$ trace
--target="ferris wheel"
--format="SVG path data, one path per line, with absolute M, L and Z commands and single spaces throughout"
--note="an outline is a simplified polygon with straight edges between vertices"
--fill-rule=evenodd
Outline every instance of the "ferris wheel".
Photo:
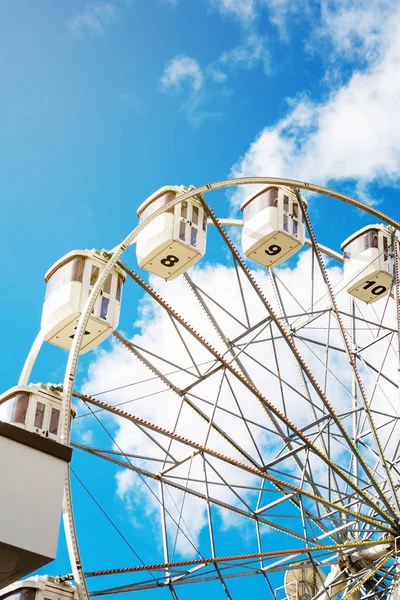
M 232 598 L 258 592 L 274 600 L 397 599 L 400 594 L 400 480 L 399 359 L 400 295 L 398 232 L 400 223 L 376 209 L 348 196 L 313 184 L 280 178 L 250 177 L 217 182 L 193 189 L 170 185 L 157 191 L 138 208 L 139 225 L 111 251 L 79 250 L 62 257 L 46 274 L 46 293 L 40 331 L 27 359 L 18 385 L 0 395 L 0 475 L 5 491 L 0 500 L 0 579 L 2 600 L 51 600 L 135 594 L 182 598 L 189 593 Z M 311 208 L 326 197 L 345 205 L 351 221 L 356 209 L 372 216 L 376 222 L 354 230 L 338 252 L 316 237 L 305 197 L 310 192 Z M 64 381 L 56 384 L 31 384 L 30 373 L 44 341 L 69 351 Z M 252 184 L 252 192 L 241 204 L 243 219 L 223 218 L 208 202 L 208 191 Z M 55 559 L 61 504 L 70 568 L 56 576 L 19 580 Z M 71 494 L 71 480 L 80 485 L 98 512 L 91 534 L 77 517 L 78 501 Z M 82 456 L 87 470 L 120 500 L 105 506 L 87 482 L 84 469 L 77 476 L 73 465 Z M 104 549 L 84 536 L 93 535 L 100 525 L 108 530 Z M 108 338 L 114 340 L 104 351 L 85 355 Z M 39 471 L 47 473 L 39 490 L 34 483 Z

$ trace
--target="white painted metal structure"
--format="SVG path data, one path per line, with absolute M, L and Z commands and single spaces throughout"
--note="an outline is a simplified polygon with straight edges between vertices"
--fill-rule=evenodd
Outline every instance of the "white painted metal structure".
M 76 250 L 69 253 L 57 261 L 48 271 L 45 276 L 46 292 L 42 315 L 41 329 L 45 340 L 57 346 L 69 350 L 84 306 L 89 295 L 100 274 L 106 265 L 106 261 L 97 250 L 85 251 Z M 97 299 L 87 324 L 80 352 L 84 353 L 94 348 L 107 338 L 118 325 L 119 319 L 122 288 L 125 278 L 121 270 L 116 267 L 108 276 Z
M 267 186 L 247 198 L 241 205 L 243 216 L 242 243 L 243 253 L 249 258 L 262 265 L 270 268 L 277 266 L 298 252 L 304 244 L 305 234 L 300 205 L 295 193 L 289 188 L 282 186 Z
M 39 382 L 38 384 L 26 386 L 16 386 L 7 391 L 0 396 L 0 420 L 6 422 L 56 441 L 60 443 L 60 414 L 62 395 L 59 391 Z
M 0 505 L 0 587 L 17 579 L 48 563 L 55 558 L 56 554 L 60 522 L 60 516 L 67 463 L 70 458 L 70 449 L 60 442 L 60 423 L 61 393 L 44 385 L 38 384 L 27 386 L 16 386 L 0 396 L 0 480 L 1 484 Z
M 274 589 L 283 579 L 283 573 L 295 569 L 300 561 L 328 576 L 314 600 L 333 600 L 341 589 L 342 600 L 394 598 L 398 590 L 398 577 L 400 428 L 397 379 L 386 367 L 387 354 L 399 366 L 399 295 L 398 247 L 395 252 L 394 301 L 387 296 L 379 314 L 352 299 L 350 309 L 342 280 L 332 283 L 299 190 L 308 190 L 338 199 L 369 214 L 400 231 L 400 223 L 375 208 L 340 193 L 300 181 L 263 177 L 221 181 L 180 193 L 140 222 L 115 249 L 103 258 L 108 261 L 86 301 L 71 346 L 63 386 L 61 440 L 68 440 L 72 396 L 108 431 L 110 442 L 106 449 L 73 440 L 72 447 L 93 457 L 93 469 L 103 464 L 135 474 L 159 502 L 162 557 L 156 548 L 152 564 L 140 560 L 140 549 L 132 566 L 132 545 L 129 549 L 131 562 L 114 569 L 111 547 L 110 568 L 93 571 L 84 570 L 90 558 L 80 555 L 74 523 L 69 479 L 66 488 L 64 519 L 73 577 L 82 596 L 115 594 L 152 589 L 176 599 L 178 586 L 195 582 L 219 586 L 220 593 L 231 599 L 232 578 L 253 575 L 260 581 L 260 593 L 274 596 Z M 123 253 L 160 214 L 215 189 L 247 184 L 281 186 L 294 190 L 309 236 L 307 271 L 300 286 L 282 278 L 280 270 L 269 272 L 268 289 L 261 287 L 246 265 L 208 204 L 203 203 L 217 233 L 220 253 L 226 253 L 230 278 L 229 296 L 239 303 L 235 310 L 226 302 L 222 288 L 184 274 L 185 281 L 198 304 L 171 306 L 122 260 Z M 82 395 L 73 385 L 87 325 L 107 276 L 117 267 L 123 269 L 129 282 L 141 288 L 171 324 L 167 342 L 144 339 L 140 343 L 114 330 L 115 340 L 149 370 L 148 380 L 132 368 L 132 387 L 158 379 L 161 389 L 155 399 L 169 409 L 148 420 L 148 394 L 129 395 L 122 410 L 112 395 L 109 402 Z M 103 414 L 112 415 L 116 422 L 132 428 L 132 436 L 146 436 L 146 456 L 116 445 Z M 235 534 L 234 554 L 226 557 L 221 550 L 221 539 L 233 534 L 225 528 L 222 533 L 216 511 L 228 511 L 237 521 L 236 531 L 246 531 L 245 537 Z M 204 512 L 209 534 L 196 538 L 185 523 L 187 497 L 197 500 L 196 509 Z M 188 559 L 175 554 L 177 538 L 184 538 L 193 549 Z M 190 440 L 182 418 L 189 408 L 197 424 Z M 91 584 L 92 578 L 108 576 L 103 589 Z M 203 323 L 200 334 L 191 323 Z M 174 495 L 173 507 L 168 500 L 171 489 Z M 23 374 L 28 379 L 32 360 Z M 165 423 L 165 414 L 172 419 L 172 425 Z M 329 250 L 328 254 L 335 259 L 337 252 Z M 114 387 L 101 392 L 113 394 Z M 180 354 L 170 352 L 179 346 Z
M 308 561 L 304 561 L 296 565 L 294 569 L 286 571 L 284 581 L 284 585 L 286 596 L 288 600 L 310 600 L 316 595 L 318 590 L 323 587 L 326 576 L 322 570 L 323 569 L 311 567 Z
M 12 584 L 1 590 L 0 596 L 0 600 L 78 600 L 78 594 L 76 588 L 68 582 L 63 582 L 57 581 L 54 577 L 38 575 Z
M 382 224 L 368 225 L 356 232 L 344 241 L 341 247 L 344 255 L 344 276 L 346 288 L 348 293 L 368 304 L 375 302 L 389 293 L 392 285 L 394 262 L 393 242 L 390 230 Z
M 167 280 L 172 280 L 182 274 L 199 261 L 206 251 L 206 237 L 207 219 L 202 202 L 197 197 L 193 197 L 167 209 L 156 217 L 142 230 L 138 236 L 136 244 L 137 259 L 140 267 Z M 140 222 L 142 222 L 162 207 L 169 203 L 188 189 L 182 186 L 166 186 L 159 189 L 142 203 L 137 212 Z

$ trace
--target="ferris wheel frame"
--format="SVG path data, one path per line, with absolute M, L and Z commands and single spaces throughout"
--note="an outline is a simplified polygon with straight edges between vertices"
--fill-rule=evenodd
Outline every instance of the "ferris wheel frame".
M 79 321 L 68 358 L 63 385 L 63 395 L 61 411 L 61 439 L 67 444 L 69 443 L 71 423 L 71 407 L 73 392 L 73 388 L 80 350 L 86 326 L 94 305 L 108 276 L 116 265 L 127 248 L 134 244 L 140 232 L 157 217 L 181 202 L 200 196 L 208 214 L 210 214 L 210 208 L 202 196 L 208 192 L 229 187 L 248 185 L 282 185 L 291 188 L 295 191 L 302 206 L 299 190 L 303 190 L 331 197 L 352 206 L 360 209 L 379 219 L 397 231 L 400 231 L 400 222 L 388 216 L 378 209 L 352 197 L 319 185 L 285 178 L 265 177 L 242 177 L 233 179 L 226 179 L 194 188 L 180 194 L 146 218 L 129 233 L 123 241 L 109 252 L 104 253 L 108 261 L 93 288 L 87 300 Z M 65 532 L 73 576 L 81 599 L 89 600 L 89 594 L 87 589 L 85 576 L 82 566 L 74 520 L 72 505 L 70 479 L 68 474 L 66 480 L 63 514 Z M 24 383 L 28 380 L 37 355 L 43 342 L 43 337 L 39 332 L 26 361 L 19 383 Z M 317 249 L 339 261 L 341 255 L 318 243 Z M 242 221 L 234 219 L 217 219 L 220 225 L 241 226 Z M 315 241 L 306 240 L 307 245 L 315 247 Z M 398 302 L 398 292 L 396 288 L 396 299 Z

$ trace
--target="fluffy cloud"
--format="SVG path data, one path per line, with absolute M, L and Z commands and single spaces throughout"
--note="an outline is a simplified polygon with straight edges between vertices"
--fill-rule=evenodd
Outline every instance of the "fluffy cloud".
M 190 57 L 182 55 L 183 56 L 177 56 L 168 63 L 161 78 L 161 83 L 165 89 L 172 89 L 179 92 L 182 88 L 182 82 L 189 82 L 192 93 L 197 93 L 203 88 L 203 74 L 199 64 L 196 60 Z
M 306 43 L 314 50 L 318 50 L 318 42 L 322 38 L 330 41 L 335 50 L 352 58 L 357 54 L 359 58 L 370 60 L 379 48 L 382 38 L 381 33 L 387 19 L 397 9 L 397 3 L 392 0 L 378 0 L 367 4 L 361 0 L 319 0 L 315 2 L 308 0 L 300 0 L 294 3 L 289 0 L 208 0 L 212 6 L 217 8 L 221 14 L 235 18 L 247 29 L 254 27 L 255 21 L 262 16 L 268 15 L 270 21 L 282 31 L 287 32 L 293 17 L 306 20 L 309 26 L 310 32 Z
M 400 166 L 400 80 L 397 76 L 400 64 L 400 11 L 387 21 L 379 58 L 364 72 L 355 72 L 345 86 L 333 92 L 325 103 L 314 102 L 305 96 L 300 96 L 292 101 L 290 110 L 286 116 L 273 126 L 266 127 L 258 136 L 244 155 L 232 169 L 232 175 L 267 175 L 285 176 L 323 183 L 332 180 L 356 180 L 363 185 L 375 180 L 398 182 Z
M 105 27 L 116 20 L 118 15 L 118 9 L 113 3 L 107 2 L 101 2 L 99 3 L 94 3 L 86 4 L 83 10 L 68 20 L 66 26 L 71 35 L 79 37 L 83 37 L 87 34 L 96 35 L 101 35 L 105 33 Z
M 361 0 L 321 0 L 321 20 L 315 36 L 316 41 L 321 37 L 330 40 L 335 51 L 342 57 L 357 58 L 363 61 L 371 61 L 378 56 L 382 46 L 385 42 L 385 36 L 383 32 L 388 26 L 387 21 L 397 9 L 397 4 L 391 0 L 378 0 L 367 5 Z
M 211 85 L 225 83 L 228 77 L 227 73 L 236 71 L 238 69 L 251 69 L 260 64 L 265 72 L 269 72 L 270 66 L 270 58 L 265 39 L 256 33 L 248 33 L 241 44 L 221 54 L 217 60 L 203 67 L 192 57 L 181 55 L 175 57 L 167 64 L 161 77 L 161 85 L 165 91 L 183 92 L 185 82 L 188 84 L 189 90 L 182 107 L 189 121 L 196 125 L 205 118 L 219 116 L 217 112 L 204 110 L 204 106 L 211 96 L 219 93 L 219 88 Z
M 256 6 L 257 0 L 211 0 L 211 4 L 219 9 L 223 14 L 227 13 L 232 15 L 238 18 L 243 21 L 248 22 L 255 18 L 256 12 Z
M 247 36 L 242 44 L 240 44 L 229 51 L 222 53 L 217 63 L 217 65 L 220 70 L 224 68 L 232 69 L 241 68 L 250 69 L 260 63 L 261 63 L 265 72 L 268 73 L 270 69 L 270 57 L 265 38 L 255 33 L 252 33 Z

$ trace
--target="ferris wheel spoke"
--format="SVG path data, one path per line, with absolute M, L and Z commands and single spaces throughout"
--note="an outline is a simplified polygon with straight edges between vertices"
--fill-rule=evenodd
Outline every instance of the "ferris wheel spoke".
M 372 404 L 373 396 L 374 398 L 377 388 L 393 410 L 394 415 L 396 409 L 395 407 L 386 393 L 380 381 L 383 377 L 382 375 L 383 361 L 380 368 L 376 370 L 376 376 L 366 361 L 361 356 L 357 356 L 362 364 L 363 364 L 373 380 L 374 380 L 374 387 L 371 395 L 370 404 Z M 387 355 L 386 353 L 383 359 L 386 359 Z
M 394 572 L 396 567 L 396 563 L 392 564 L 385 571 L 382 567 L 383 574 L 379 577 L 376 577 L 376 580 L 372 583 L 370 585 L 368 592 L 363 594 L 363 599 L 371 598 L 373 596 L 377 594 L 379 599 L 383 594 L 387 596 L 387 590 L 391 588 L 393 589 L 395 585 L 396 580 L 396 576 L 389 578 L 390 575 L 395 575 Z
M 245 416 L 243 412 L 238 398 L 233 388 L 231 381 L 227 377 L 226 379 L 227 385 L 234 401 L 238 412 L 245 426 L 247 432 L 255 448 L 261 464 L 263 464 L 262 452 L 257 443 L 254 435 L 253 434 L 250 426 L 251 424 Z
M 378 330 L 382 329 L 388 332 L 393 332 L 391 333 L 398 334 L 397 330 L 388 323 L 381 323 L 381 319 L 377 316 L 377 320 L 373 321 L 364 315 L 359 304 L 356 304 L 356 309 L 359 311 L 359 315 L 351 313 L 347 311 L 343 308 L 339 308 L 339 312 L 342 316 L 346 316 L 355 321 L 365 325 L 372 326 L 369 330 L 372 334 L 374 329 Z
M 257 468 L 261 468 L 262 464 L 258 463 L 223 430 L 220 426 L 216 424 L 211 415 L 211 418 L 199 408 L 200 407 L 191 401 L 189 396 L 186 392 L 186 390 L 180 390 L 165 376 L 158 370 L 140 353 L 128 341 L 124 339 L 122 335 L 114 332 L 117 339 L 123 342 L 125 346 L 129 346 L 129 349 L 150 369 L 171 389 L 181 397 L 183 402 L 192 408 L 204 421 L 224 439 L 248 461 Z M 216 370 L 209 372 L 207 376 L 201 376 L 201 381 L 203 381 L 218 371 L 222 370 L 223 379 L 225 377 L 223 365 L 220 365 Z M 259 453 L 259 448 L 255 445 L 255 449 Z M 221 379 L 221 385 L 223 380 Z
M 278 422 L 273 414 L 269 411 L 269 415 L 270 417 L 273 421 L 274 425 L 277 430 L 279 435 L 282 437 L 283 433 L 283 431 L 279 425 Z M 132 348 L 130 343 L 123 339 L 121 335 L 119 334 L 115 334 L 116 337 L 121 341 L 125 342 L 125 345 L 127 345 L 131 348 Z M 155 371 L 154 367 L 147 361 L 146 360 L 147 367 L 148 365 L 150 369 L 151 367 L 153 371 Z M 165 379 L 158 370 L 157 373 L 165 382 Z M 218 360 L 220 357 L 214 353 L 214 355 Z M 205 344 L 205 340 L 201 340 L 204 346 Z M 127 273 L 129 271 L 126 266 L 125 269 Z M 159 296 L 158 298 L 161 303 L 162 301 L 160 297 Z M 169 385 L 168 381 L 166 383 Z M 143 359 L 143 356 L 140 357 Z M 143 283 L 145 286 L 144 282 Z
M 156 481 L 162 481 L 164 484 L 181 492 L 189 494 L 201 500 L 206 501 L 206 495 L 202 493 L 196 488 L 181 484 L 175 478 L 159 475 L 145 469 L 130 462 L 126 462 L 99 452 L 89 447 L 77 442 L 72 442 L 72 446 L 96 457 Z M 247 511 L 242 509 L 236 504 L 230 504 L 210 495 L 209 501 L 214 505 L 232 512 L 253 522 L 255 518 L 261 525 L 298 539 L 305 542 L 303 535 L 298 533 L 298 531 L 284 526 L 263 516 L 262 512 L 257 512 L 251 509 Z M 290 496 L 284 498 L 285 502 Z M 213 482 L 214 488 L 217 483 Z M 248 503 L 243 503 L 247 507 Z M 235 495 L 240 498 L 236 493 Z
M 293 355 L 293 358 L 304 395 L 306 397 L 308 408 L 314 420 L 317 420 L 317 414 L 316 412 L 317 408 L 313 404 L 307 382 L 303 372 L 299 363 Z M 284 318 L 287 326 L 289 326 L 289 319 L 283 303 L 282 298 L 277 283 L 278 278 L 273 269 L 271 269 L 271 284 L 277 298 L 280 311 Z M 280 383 L 280 388 L 285 415 L 287 413 L 284 401 L 284 395 L 281 374 L 279 368 L 275 343 L 273 340 L 274 358 Z M 329 455 L 323 436 L 320 439 L 325 454 Z M 333 479 L 334 486 L 337 492 L 339 488 L 334 474 Z M 295 341 L 292 334 L 292 343 L 296 346 Z M 321 427 L 318 423 L 317 427 L 319 431 L 321 431 Z
M 281 429 L 279 432 L 280 437 L 283 438 L 283 434 L 284 435 Z M 370 475 L 370 473 L 367 474 Z
M 390 292 L 386 300 L 385 306 L 380 319 L 373 305 L 371 307 L 375 315 L 377 320 L 379 323 L 376 334 L 376 337 L 378 337 L 381 330 L 385 328 L 383 324 L 383 319 L 386 315 L 386 313 L 388 306 L 389 298 L 393 295 L 394 279 L 393 278 L 391 285 Z M 398 350 L 394 345 L 392 340 L 390 343 L 390 349 L 392 350 L 393 356 L 397 358 L 398 354 Z M 361 307 L 357 307 L 361 314 L 362 314 Z M 398 335 L 397 332 L 394 333 Z
M 101 453 L 94 449 L 73 441 L 73 446 L 98 457 L 127 469 L 135 471 L 140 474 L 158 481 L 163 480 L 165 484 L 169 485 L 176 489 L 189 493 L 201 499 L 205 500 L 205 496 L 201 494 L 195 489 L 190 489 L 187 483 L 185 487 L 174 479 L 167 479 L 134 465 L 129 461 L 128 463 L 114 458 Z M 292 536 L 303 539 L 295 530 L 291 530 L 284 527 L 263 517 L 263 512 L 277 505 L 277 502 L 273 502 L 266 506 L 256 511 L 251 510 L 247 513 L 236 506 L 231 505 L 214 498 L 210 498 L 211 502 L 216 505 L 230 510 L 253 520 L 256 516 L 258 522 L 262 524 Z M 320 522 L 318 526 L 329 533 L 325 534 L 334 537 L 335 529 L 331 532 Z M 292 494 L 281 499 L 284 501 L 292 497 Z M 316 520 L 313 515 L 309 515 L 315 522 Z M 247 502 L 243 504 L 248 508 Z M 217 485 L 214 481 L 213 486 Z M 242 498 L 236 494 L 239 499 Z
M 190 358 L 199 378 L 203 377 L 202 376 L 202 375 L 193 356 L 178 327 L 175 321 L 172 317 L 173 316 L 169 315 L 170 320 L 184 347 L 187 353 Z
M 134 469 L 142 479 L 150 492 L 160 505 L 160 511 L 164 519 L 167 514 L 169 519 L 175 524 L 177 528 L 186 539 L 196 553 L 201 554 L 195 542 L 191 539 L 190 532 L 187 534 L 180 525 L 180 520 L 177 522 L 171 512 L 166 508 L 163 497 L 159 498 L 152 488 L 145 481 L 142 476 L 146 476 L 145 472 L 140 473 L 140 469 Z M 133 465 L 130 459 L 123 451 L 106 427 L 99 421 L 102 426 L 114 444 L 120 450 L 127 462 L 126 463 L 89 450 L 82 445 L 75 444 L 75 447 L 78 447 L 94 455 L 124 467 L 125 469 L 129 464 L 132 468 Z M 163 480 L 159 477 L 154 478 L 157 480 L 162 492 L 162 486 Z M 168 556 L 166 551 L 164 557 Z M 166 548 L 164 545 L 164 551 Z
M 287 570 L 296 569 L 299 564 L 306 564 L 313 565 L 315 569 L 322 564 L 337 564 L 337 558 L 331 559 L 336 553 L 346 551 L 350 557 L 351 552 L 367 546 L 363 543 L 353 544 L 342 544 L 334 546 L 309 547 L 273 552 L 263 552 L 234 556 L 202 558 L 191 560 L 184 560 L 166 563 L 90 572 L 86 573 L 86 577 L 100 577 L 135 573 L 148 572 L 155 576 L 159 571 L 168 570 L 171 575 L 171 582 L 176 585 L 184 582 L 214 579 L 223 574 L 224 580 L 243 575 L 262 575 L 267 578 L 267 574 Z M 361 589 L 382 567 L 389 558 L 385 557 L 372 567 L 363 569 L 356 574 L 350 573 L 346 570 L 338 570 L 338 574 L 331 584 L 338 585 L 350 593 L 354 592 L 356 588 Z M 148 579 L 139 582 L 106 588 L 92 592 L 92 596 L 98 596 L 133 591 L 157 584 L 167 585 L 159 576 L 153 583 Z M 393 564 L 377 578 L 368 589 L 370 593 L 381 585 L 385 578 L 393 568 Z M 330 597 L 322 577 L 319 586 L 321 590 L 314 598 Z M 213 576 L 209 567 L 217 568 L 217 574 Z M 264 561 L 262 567 L 258 566 L 260 557 Z M 362 596 L 369 598 L 369 594 Z
M 308 231 L 320 269 L 322 277 L 326 285 L 339 328 L 345 349 L 346 349 L 348 358 L 352 367 L 360 396 L 362 400 L 363 406 L 368 418 L 374 441 L 378 450 L 382 464 L 389 482 L 392 499 L 396 506 L 397 512 L 400 512 L 400 506 L 391 472 L 387 464 L 382 447 L 369 406 L 368 400 L 357 365 L 354 355 L 350 346 L 350 342 L 344 327 L 335 297 L 323 262 L 322 255 L 318 247 L 311 222 L 306 208 L 303 204 L 299 191 L 295 190 L 298 199 L 300 208 L 306 223 Z M 392 515 L 396 517 L 396 511 L 386 499 L 378 484 L 375 489 Z M 357 457 L 359 464 L 363 466 L 364 470 L 368 473 L 368 467 L 359 454 Z M 352 445 L 356 451 L 356 445 L 352 441 Z
M 247 326 L 248 327 L 250 327 L 249 311 L 248 311 L 242 284 L 240 277 L 240 273 L 239 270 L 240 266 L 236 260 L 235 259 L 234 255 L 232 255 L 233 260 L 234 264 L 235 272 L 238 284 L 240 291 L 240 295 L 242 302 L 243 308 L 246 316 Z
M 216 552 L 214 532 L 212 517 L 212 513 L 210 500 L 209 493 L 209 487 L 207 473 L 207 465 L 203 453 L 202 457 L 203 461 L 204 483 L 207 514 L 209 532 L 211 552 L 213 558 L 215 558 Z M 217 562 L 214 562 L 215 569 L 224 591 L 229 600 L 233 600 L 230 593 Z
M 351 452 L 356 454 L 359 463 L 369 478 L 370 475 L 369 468 L 363 458 L 359 453 L 349 434 L 337 417 L 335 412 L 327 400 L 321 389 L 302 358 L 299 354 L 289 334 L 282 326 L 279 320 L 276 316 L 270 305 L 253 279 L 240 256 L 234 247 L 229 238 L 209 207 L 206 208 L 214 224 L 230 249 L 248 280 L 257 292 L 268 312 L 273 319 L 275 324 L 290 348 L 298 360 L 299 364 L 316 392 L 333 418 L 336 426 L 341 431 L 343 438 L 346 442 Z M 395 513 L 391 505 L 381 491 L 378 485 L 375 484 L 375 490 L 381 501 L 383 506 L 395 517 Z M 357 491 L 363 495 L 362 490 Z M 351 486 L 354 482 L 349 482 Z
M 391 551 L 378 561 L 373 566 L 372 564 L 370 568 L 366 569 L 367 573 L 365 575 L 357 577 L 358 581 L 356 579 L 355 585 L 351 586 L 349 590 L 343 596 L 343 600 L 349 600 L 355 592 L 356 592 L 375 575 L 385 563 L 393 557 L 395 553 L 394 551 Z
M 379 375 L 379 378 L 384 380 L 391 384 L 394 388 L 398 389 L 399 385 L 374 365 L 356 352 L 355 354 L 357 359 L 371 371 Z M 346 349 L 330 344 L 326 344 L 316 339 L 314 339 L 300 335 L 297 331 L 293 334 L 296 338 L 305 342 L 318 346 L 323 346 L 329 348 L 329 349 L 339 353 L 346 353 Z M 346 312 L 341 314 L 347 314 Z
M 213 317 L 212 313 L 208 308 L 207 304 L 203 297 L 208 299 L 231 319 L 241 326 L 246 332 L 251 328 L 250 323 L 248 320 L 247 308 L 245 309 L 246 313 L 246 317 L 247 323 L 244 323 L 233 314 L 225 307 L 220 304 L 217 300 L 199 286 L 195 284 L 190 276 L 185 272 L 184 278 L 196 296 L 199 302 L 209 317 L 212 321 L 214 326 L 218 329 L 219 333 L 222 334 L 222 332 L 218 324 L 217 320 Z
M 386 351 L 386 354 L 391 346 L 394 334 L 390 331 L 383 334 L 379 337 L 376 337 L 373 341 L 369 343 L 365 346 L 357 349 L 357 354 L 361 354 L 359 353 L 364 352 L 373 346 L 376 346 L 379 342 L 383 340 L 389 336 L 391 336 L 388 347 Z
M 268 407 L 270 411 L 296 434 L 298 438 L 313 448 L 314 454 L 319 457 L 322 461 L 327 463 L 330 468 L 347 483 L 369 504 L 374 504 L 374 500 L 363 492 L 339 467 L 328 458 L 305 437 L 300 430 L 296 427 L 252 386 L 247 380 L 228 363 L 212 348 L 170 307 L 165 303 L 163 299 L 132 271 L 127 267 L 121 263 L 126 273 L 141 285 L 153 298 L 159 304 L 164 307 L 168 306 L 168 312 L 204 347 L 218 360 L 223 363 L 233 376 L 240 380 L 248 390 L 252 392 L 264 406 Z M 335 412 L 326 399 L 314 378 L 308 372 L 310 380 L 317 391 L 319 396 L 323 397 L 330 414 L 352 451 L 356 452 L 360 464 L 364 469 L 368 477 L 370 476 L 369 468 L 363 458 L 355 447 L 349 435 L 342 425 Z M 374 485 L 383 505 L 392 510 L 391 506 L 382 493 L 378 485 Z M 296 349 L 287 333 L 282 328 L 278 322 L 278 327 L 283 331 L 291 348 L 297 354 L 300 361 L 303 361 Z M 374 505 L 383 518 L 387 516 L 378 505 Z
M 352 510 L 342 504 L 338 505 L 321 496 L 316 495 L 303 488 L 294 485 L 286 481 L 270 475 L 264 471 L 260 471 L 253 467 L 237 461 L 225 455 L 220 454 L 214 450 L 202 446 L 195 442 L 192 442 L 182 437 L 156 425 L 152 424 L 112 406 L 90 397 L 82 395 L 84 400 L 97 406 L 101 406 L 110 412 L 120 416 L 133 422 L 137 422 L 148 428 L 161 434 L 172 438 L 182 444 L 202 452 L 219 461 L 224 462 L 256 476 L 260 478 L 265 479 L 280 490 L 289 492 L 294 492 L 307 498 L 314 503 L 329 506 L 339 513 L 351 516 L 361 521 L 365 521 L 375 526 L 378 531 L 391 531 L 391 527 L 384 522 L 380 522 L 361 513 Z M 379 515 L 381 511 L 376 505 L 372 505 Z
M 250 505 L 235 489 L 223 476 L 207 458 L 202 454 L 204 469 L 205 477 L 206 481 L 206 471 L 207 466 L 214 472 L 220 482 L 229 489 L 231 490 L 233 496 L 235 496 L 240 502 L 243 505 L 247 508 L 247 510 L 255 516 L 259 514 L 256 510 L 252 509 Z M 290 496 L 284 496 L 282 501 L 286 501 Z M 205 483 L 207 490 L 207 495 L 209 485 L 207 481 Z M 215 482 L 212 483 L 213 487 L 215 487 Z

